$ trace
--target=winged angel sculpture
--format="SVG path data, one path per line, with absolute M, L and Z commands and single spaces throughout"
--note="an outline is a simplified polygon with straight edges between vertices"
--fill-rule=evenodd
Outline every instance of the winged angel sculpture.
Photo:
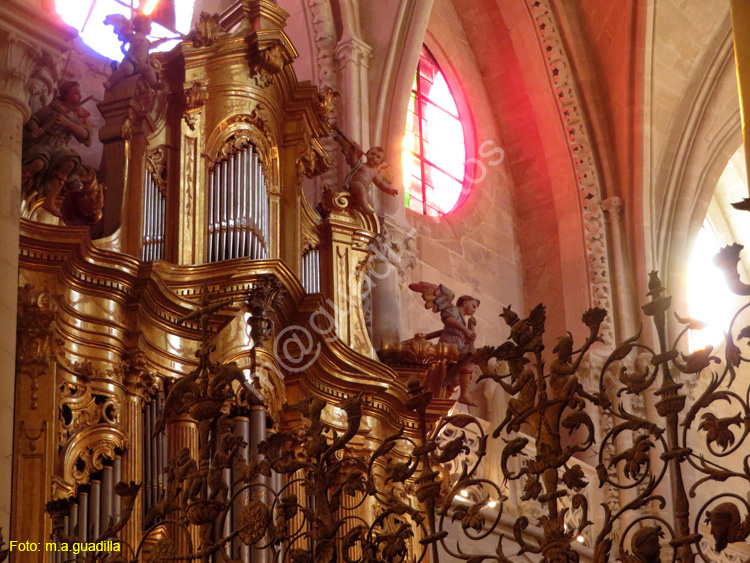
M 442 330 L 427 334 L 428 339 L 438 337 L 440 343 L 456 345 L 461 355 L 460 359 L 448 372 L 443 382 L 452 396 L 457 387 L 460 391 L 458 401 L 467 405 L 476 406 L 469 396 L 469 386 L 473 372 L 473 365 L 472 357 L 474 350 L 476 320 L 473 316 L 480 304 L 480 300 L 470 295 L 462 295 L 453 303 L 455 295 L 450 289 L 441 284 L 437 285 L 423 281 L 409 285 L 410 289 L 420 294 L 425 302 L 425 308 L 439 313 L 444 326 Z

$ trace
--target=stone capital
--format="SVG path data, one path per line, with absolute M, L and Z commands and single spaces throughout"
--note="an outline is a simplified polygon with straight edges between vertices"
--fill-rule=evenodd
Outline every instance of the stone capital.
M 624 208 L 624 202 L 621 198 L 614 196 L 601 201 L 600 206 L 604 214 L 606 221 L 610 222 L 613 220 L 621 220 Z
M 389 218 L 385 218 L 381 226 L 381 231 L 368 246 L 374 254 L 373 259 L 375 263 L 379 261 L 393 267 L 398 274 L 400 283 L 403 283 L 407 272 L 416 265 L 416 229 L 408 230 Z
M 344 66 L 350 62 L 369 68 L 369 61 L 372 56 L 372 48 L 364 42 L 355 38 L 349 38 L 339 42 L 335 50 L 335 56 L 336 60 L 340 61 L 341 66 Z
M 0 101 L 19 110 L 25 122 L 32 113 L 28 103 L 31 94 L 29 82 L 33 75 L 39 72 L 53 76 L 57 79 L 61 53 L 69 49 L 68 41 L 75 36 L 75 30 L 63 24 L 54 14 L 29 4 L 12 0 L 4 0 L 0 5 Z

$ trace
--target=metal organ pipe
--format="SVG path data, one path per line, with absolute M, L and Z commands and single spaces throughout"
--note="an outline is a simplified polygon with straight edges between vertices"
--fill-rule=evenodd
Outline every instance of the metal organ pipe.
M 249 199 L 248 180 L 249 162 L 247 149 L 240 151 L 241 173 L 240 193 L 242 202 L 241 209 L 240 225 L 241 230 L 240 241 L 240 256 L 244 257 L 248 256 L 247 242 L 248 232 Z
M 122 481 L 122 458 L 120 455 L 116 455 L 113 464 L 113 482 L 116 484 Z M 121 512 L 120 496 L 116 494 L 113 495 L 112 510 L 112 514 L 115 521 L 119 519 Z
M 253 203 L 249 218 L 250 224 L 251 247 L 250 254 L 250 259 L 258 259 L 257 250 L 257 239 L 258 235 L 257 224 L 258 195 L 255 183 L 255 171 L 258 166 L 258 159 L 257 154 L 253 151 L 251 158 L 252 163 L 248 179 L 249 188 L 251 191 Z
M 150 472 L 152 451 L 151 450 L 151 435 L 152 429 L 150 413 L 150 409 L 151 403 L 149 402 L 144 406 L 143 427 L 143 443 L 144 447 L 143 464 L 143 479 L 144 483 L 143 490 L 143 508 L 142 512 L 144 516 L 152 504 L 151 488 L 150 487 L 151 477 Z
M 227 251 L 224 257 L 226 259 L 230 259 L 234 257 L 233 251 L 234 227 L 236 214 L 234 206 L 236 185 L 235 184 L 235 163 L 234 154 L 226 160 L 227 170 Z
M 239 455 L 244 462 L 249 463 L 251 442 L 250 418 L 243 416 L 235 417 L 235 435 L 240 436 L 247 445 L 246 447 L 241 449 Z M 233 540 L 234 552 L 234 556 L 239 558 L 242 562 L 248 562 L 250 558 L 250 547 L 245 545 L 238 536 Z M 246 490 L 234 499 L 233 508 L 234 514 L 240 514 L 243 506 L 250 498 L 250 491 Z M 234 494 L 245 485 L 239 482 L 233 489 L 232 494 Z
M 269 202 L 259 155 L 251 145 L 237 151 L 220 161 L 216 162 L 209 173 L 208 192 L 209 205 L 208 216 L 208 258 L 210 262 L 243 257 L 254 259 L 263 259 L 268 257 L 267 247 L 269 232 Z
M 79 531 L 78 535 L 84 543 L 89 539 L 88 529 L 88 492 L 80 491 L 78 497 L 78 518 L 77 516 Z
M 222 187 L 222 243 L 221 260 L 226 260 L 228 256 L 228 235 L 229 203 L 228 199 L 229 193 L 229 186 L 228 161 L 224 160 L 222 163 L 222 176 L 224 180 Z
M 88 515 L 89 529 L 91 532 L 89 539 L 93 540 L 99 536 L 100 531 L 101 497 L 101 481 L 92 479 L 88 502 Z
M 109 523 L 109 520 L 112 515 L 112 502 L 114 494 L 113 477 L 113 467 L 109 465 L 105 465 L 102 471 L 101 496 L 101 509 L 99 523 L 99 530 L 106 530 Z

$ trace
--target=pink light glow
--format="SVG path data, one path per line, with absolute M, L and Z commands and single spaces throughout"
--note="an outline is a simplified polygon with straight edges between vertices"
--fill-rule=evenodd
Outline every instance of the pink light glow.
M 466 160 L 464 134 L 456 103 L 443 74 L 435 67 L 421 77 L 420 88 L 423 99 L 419 100 L 415 92 L 410 104 L 406 130 L 403 142 L 403 178 L 408 196 L 407 207 L 434 217 L 452 211 L 461 199 L 464 184 Z M 432 82 L 426 77 L 432 74 Z M 422 118 L 421 125 L 418 120 L 420 114 Z M 416 81 L 413 91 L 417 91 Z M 422 137 L 420 144 L 420 128 Z

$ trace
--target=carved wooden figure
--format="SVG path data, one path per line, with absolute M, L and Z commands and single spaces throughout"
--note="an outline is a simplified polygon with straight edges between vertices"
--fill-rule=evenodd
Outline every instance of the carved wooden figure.
M 385 150 L 379 146 L 372 147 L 365 153 L 357 142 L 350 140 L 337 129 L 337 134 L 334 138 L 340 144 L 347 162 L 351 168 L 343 186 L 351 195 L 351 203 L 353 207 L 366 212 L 374 213 L 371 189 L 372 184 L 385 193 L 392 196 L 398 195 L 399 191 L 392 185 L 393 179 L 389 164 L 385 160 Z M 361 161 L 364 155 L 366 161 Z
M 151 61 L 148 51 L 173 38 L 162 38 L 152 42 L 148 37 L 151 31 L 151 18 L 144 15 L 136 15 L 132 21 L 122 15 L 114 14 L 106 17 L 104 21 L 106 25 L 112 25 L 114 30 L 122 44 L 121 49 L 124 55 L 123 60 L 105 83 L 105 88 L 109 90 L 130 76 L 140 75 L 153 90 L 160 90 L 164 88 L 164 84 L 158 79 L 158 64 Z
M 473 316 L 480 304 L 480 300 L 468 295 L 459 296 L 454 306 L 453 301 L 455 294 L 449 289 L 441 284 L 437 285 L 426 282 L 420 282 L 408 285 L 410 289 L 421 294 L 425 302 L 425 307 L 440 313 L 444 326 L 443 330 L 432 333 L 427 337 L 434 337 L 439 336 L 439 342 L 456 345 L 462 356 L 454 367 L 448 371 L 444 384 L 452 393 L 457 387 L 461 390 L 458 401 L 467 405 L 476 406 L 469 396 L 468 392 L 474 365 L 472 358 L 476 336 L 475 327 L 476 321 Z
M 67 81 L 60 85 L 55 100 L 34 114 L 24 127 L 23 136 L 23 161 L 22 172 L 24 197 L 36 192 L 38 196 L 44 198 L 43 207 L 55 216 L 60 216 L 60 210 L 56 200 L 62 189 L 67 183 L 78 183 L 76 174 L 81 164 L 80 155 L 67 145 L 72 137 L 87 145 L 91 144 L 92 130 L 87 119 L 89 114 L 80 106 L 83 102 L 79 82 Z

